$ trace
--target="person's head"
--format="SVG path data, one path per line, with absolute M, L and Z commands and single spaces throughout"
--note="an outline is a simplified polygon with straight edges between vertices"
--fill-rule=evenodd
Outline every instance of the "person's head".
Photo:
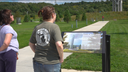
M 43 7 L 40 11 L 39 9 L 38 15 L 39 17 L 43 17 L 43 20 L 46 21 L 50 21 L 54 22 L 56 18 L 55 8 L 51 6 L 47 6 Z
M 13 15 L 11 14 L 11 10 L 7 9 L 3 9 L 5 10 L 1 10 L 0 13 L 0 25 L 6 24 L 5 25 L 9 24 L 13 21 L 14 21 Z

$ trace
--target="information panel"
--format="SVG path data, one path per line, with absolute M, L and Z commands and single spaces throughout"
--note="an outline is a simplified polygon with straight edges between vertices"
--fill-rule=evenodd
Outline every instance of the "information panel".
M 78 52 L 93 53 L 102 53 L 103 42 L 104 32 L 100 31 L 96 32 L 84 32 L 86 31 L 82 32 L 77 31 L 75 32 L 63 32 L 63 39 L 64 43 L 63 44 L 64 48 L 64 52 Z

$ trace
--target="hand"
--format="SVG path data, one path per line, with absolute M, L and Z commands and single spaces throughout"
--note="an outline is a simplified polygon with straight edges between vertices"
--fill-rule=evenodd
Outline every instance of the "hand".
M 18 56 L 18 52 L 16 53 L 17 57 L 17 61 L 19 59 Z
M 60 58 L 60 63 L 63 63 L 64 62 L 63 58 Z

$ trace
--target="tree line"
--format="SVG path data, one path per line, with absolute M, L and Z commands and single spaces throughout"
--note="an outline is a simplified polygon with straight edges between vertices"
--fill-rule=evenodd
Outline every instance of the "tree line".
M 52 5 L 54 4 L 47 3 L 41 2 L 43 3 L 26 3 L 10 2 L 0 2 L 0 10 L 4 9 L 8 9 L 12 10 L 12 13 L 16 16 L 14 17 L 18 17 L 20 15 L 29 15 L 31 17 L 35 18 L 35 15 L 37 15 L 38 11 L 43 8 L 43 7 L 47 5 L 51 5 L 51 6 L 55 7 L 57 15 L 58 20 L 60 18 L 64 18 L 64 16 L 67 10 L 69 11 L 70 15 L 70 16 L 74 15 L 78 16 L 76 17 L 79 18 L 79 14 L 81 14 L 89 12 L 105 12 L 112 11 L 112 1 L 110 0 L 106 0 L 108 1 L 93 2 L 85 2 L 83 1 L 75 3 L 71 2 L 72 3 L 66 3 L 58 5 L 59 4 Z M 128 0 L 123 0 L 123 11 L 128 11 Z

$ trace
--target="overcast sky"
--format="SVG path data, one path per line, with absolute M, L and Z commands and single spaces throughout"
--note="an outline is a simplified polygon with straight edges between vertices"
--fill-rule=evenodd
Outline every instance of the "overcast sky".
M 18 2 L 29 3 L 29 2 L 33 3 L 37 3 L 42 2 L 55 4 L 55 0 L 0 0 L 0 2 Z M 66 2 L 70 3 L 71 2 L 82 2 L 80 1 L 89 2 L 93 2 L 94 0 L 60 0 L 56 0 L 56 3 L 59 4 L 64 4 Z M 100 0 L 96 0 L 94 1 L 102 1 Z M 107 0 L 103 0 L 105 1 Z

